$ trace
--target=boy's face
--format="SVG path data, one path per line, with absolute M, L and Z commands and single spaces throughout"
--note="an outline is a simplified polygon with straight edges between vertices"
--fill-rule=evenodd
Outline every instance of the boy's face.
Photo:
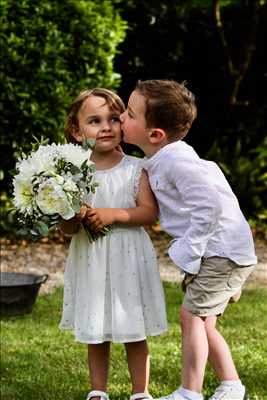
M 121 125 L 123 132 L 123 138 L 124 142 L 137 145 L 139 147 L 146 153 L 146 148 L 149 143 L 149 132 L 152 130 L 146 126 L 145 113 L 146 108 L 145 99 L 138 91 L 133 91 L 129 99 L 127 108 L 125 112 L 121 114 L 120 118 L 122 125 Z

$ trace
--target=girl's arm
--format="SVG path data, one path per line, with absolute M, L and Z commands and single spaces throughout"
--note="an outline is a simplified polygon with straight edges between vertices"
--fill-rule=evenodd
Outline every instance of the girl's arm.
M 78 230 L 79 230 L 81 221 L 85 218 L 88 208 L 86 205 L 82 205 L 80 210 L 79 214 L 76 214 L 75 217 L 74 217 L 69 220 L 64 220 L 60 223 L 59 227 L 62 231 L 64 234 L 71 235 L 75 234 Z
M 130 208 L 99 208 L 89 209 L 86 214 L 87 224 L 90 228 L 97 231 L 105 226 L 116 223 L 121 224 L 141 226 L 142 225 L 151 225 L 156 219 L 158 215 L 158 207 L 154 196 L 149 184 L 148 178 L 146 172 L 142 171 L 139 184 L 139 190 L 137 196 L 136 203 L 137 203 L 136 207 Z

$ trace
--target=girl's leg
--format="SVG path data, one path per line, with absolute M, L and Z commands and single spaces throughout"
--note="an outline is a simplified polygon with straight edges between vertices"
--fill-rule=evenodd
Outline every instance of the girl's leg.
M 204 319 L 189 312 L 182 305 L 180 315 L 182 334 L 182 388 L 190 390 L 201 394 L 206 364 L 208 356 L 208 343 Z
M 127 343 L 125 345 L 127 357 L 128 366 L 131 378 L 132 385 L 132 389 L 133 393 L 139 393 L 148 392 L 149 377 L 150 369 L 150 363 L 148 346 L 146 340 L 143 341 Z
M 109 360 L 110 346 L 110 342 L 106 342 L 99 344 L 88 344 L 88 363 L 90 375 L 90 378 L 92 390 L 106 391 L 107 387 L 108 373 Z
M 239 378 L 238 374 L 235 367 L 231 354 L 230 350 L 226 342 L 222 336 L 216 328 L 217 316 L 211 316 L 205 318 L 205 326 L 208 340 L 209 348 L 209 361 L 214 369 L 217 376 L 219 380 L 238 380 Z

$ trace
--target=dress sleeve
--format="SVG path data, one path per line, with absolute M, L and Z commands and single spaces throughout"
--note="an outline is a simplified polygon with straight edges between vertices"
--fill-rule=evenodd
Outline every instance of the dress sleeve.
M 135 201 L 136 199 L 138 194 L 140 181 L 141 176 L 143 168 L 143 165 L 141 161 L 139 162 L 137 162 L 136 165 L 134 173 L 133 181 L 134 195 Z

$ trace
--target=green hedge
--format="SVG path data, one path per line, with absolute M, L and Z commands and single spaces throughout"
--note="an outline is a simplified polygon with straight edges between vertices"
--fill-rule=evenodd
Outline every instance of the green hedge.
M 8 170 L 14 167 L 15 159 L 20 149 L 28 151 L 33 134 L 38 138 L 42 135 L 56 141 L 62 140 L 63 134 L 63 126 L 67 107 L 73 98 L 81 89 L 96 86 L 102 86 L 114 89 L 119 85 L 120 76 L 113 71 L 113 62 L 118 44 L 124 39 L 126 25 L 122 20 L 110 1 L 94 0 L 79 1 L 69 0 L 62 2 L 54 0 L 1 0 L 0 7 L 0 42 L 1 51 L 0 82 L 1 86 L 0 103 L 1 112 L 0 125 L 2 130 L 1 141 L 2 166 L 1 173 L 3 190 L 7 190 L 9 181 Z

